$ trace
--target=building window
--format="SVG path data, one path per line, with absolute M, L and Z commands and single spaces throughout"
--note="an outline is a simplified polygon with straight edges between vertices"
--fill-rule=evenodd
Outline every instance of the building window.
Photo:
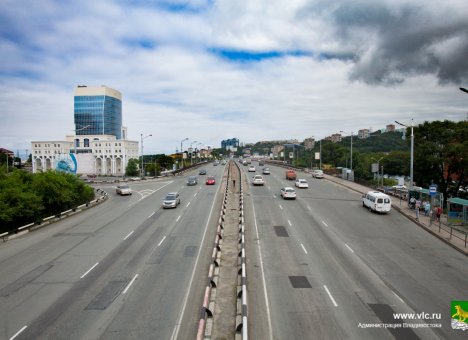
M 89 140 L 90 139 L 86 138 L 84 140 L 84 147 L 89 147 Z

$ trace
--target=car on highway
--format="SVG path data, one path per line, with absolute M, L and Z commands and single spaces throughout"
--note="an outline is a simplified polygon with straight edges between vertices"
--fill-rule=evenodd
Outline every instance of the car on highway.
M 391 187 L 393 188 L 391 189 L 405 190 L 408 188 L 404 185 L 395 185 Z
M 227 164 L 226 160 L 222 160 L 221 165 L 226 165 Z
M 249 165 L 248 172 L 255 172 L 256 170 L 255 166 L 251 165 L 250 167 Z
M 215 177 L 211 176 L 208 176 L 206 179 L 206 185 L 214 185 L 215 183 Z
M 322 170 L 314 170 L 312 173 L 312 177 L 320 179 L 325 177 L 324 176 L 324 175 Z
M 200 175 L 206 175 L 207 171 L 206 173 L 206 169 L 200 169 L 199 174 Z
M 127 185 L 118 185 L 116 188 L 116 194 L 121 195 L 132 195 L 132 191 L 130 187 Z
M 309 186 L 307 180 L 303 179 L 297 179 L 295 183 L 295 186 L 299 188 L 308 188 Z
M 213 166 L 218 166 L 220 164 L 219 161 L 215 160 L 217 161 L 214 161 Z
M 296 180 L 296 172 L 294 170 L 288 169 L 290 170 L 286 170 L 285 175 L 286 179 L 289 180 Z
M 265 175 L 270 175 L 270 169 L 268 167 L 264 167 L 266 168 L 263 168 L 262 173 Z
M 291 187 L 283 187 L 285 188 L 281 188 L 281 197 L 284 199 L 296 199 L 297 194 L 296 193 L 295 189 Z
M 390 212 L 391 208 L 391 200 L 389 196 L 381 192 L 377 191 L 370 191 L 362 195 L 363 207 L 367 208 L 371 211 L 377 212 L 386 213 Z
M 255 185 L 261 185 L 263 186 L 265 182 L 264 181 L 263 176 L 259 175 L 255 175 L 252 179 L 252 184 Z
M 167 194 L 163 201 L 163 208 L 176 208 L 180 203 L 180 197 L 178 192 L 171 192 Z
M 190 186 L 196 185 L 198 182 L 198 180 L 196 176 L 189 176 L 187 180 L 187 185 Z

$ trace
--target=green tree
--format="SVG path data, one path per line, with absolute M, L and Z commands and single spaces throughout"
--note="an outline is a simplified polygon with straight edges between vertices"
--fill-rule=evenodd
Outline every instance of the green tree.
M 134 159 L 134 158 L 129 160 L 125 172 L 126 176 L 138 176 L 139 174 L 138 168 L 139 164 L 138 163 L 138 159 Z
M 454 122 L 446 121 L 440 121 L 426 122 L 414 128 L 414 179 L 417 185 L 427 188 L 430 184 L 437 184 L 439 192 L 444 193 L 444 205 L 448 195 L 456 195 L 459 187 L 465 184 L 466 170 L 468 167 L 468 121 Z

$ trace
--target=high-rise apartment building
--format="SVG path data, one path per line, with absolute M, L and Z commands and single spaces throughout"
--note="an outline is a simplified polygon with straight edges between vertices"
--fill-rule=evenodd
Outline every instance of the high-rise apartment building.
M 120 92 L 105 86 L 97 87 L 91 87 L 80 85 L 75 88 L 74 99 L 74 118 L 76 135 L 113 135 L 118 139 L 122 139 L 122 97 Z

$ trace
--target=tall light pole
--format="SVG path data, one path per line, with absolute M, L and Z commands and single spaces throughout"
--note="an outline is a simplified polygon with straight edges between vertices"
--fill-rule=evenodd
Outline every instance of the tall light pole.
M 352 172 L 353 166 L 353 131 L 351 131 L 351 135 L 350 150 L 350 169 Z M 340 131 L 340 132 L 345 133 L 344 131 Z
M 87 125 L 79 129 L 76 129 L 74 130 L 75 134 L 73 144 L 74 142 L 74 153 L 76 156 L 76 142 L 77 132 L 81 131 L 89 127 L 91 127 L 91 125 Z
M 181 164 L 180 168 L 183 168 L 183 142 L 189 140 L 189 138 L 185 138 L 180 142 L 181 144 L 181 149 L 180 147 L 181 157 Z
M 411 120 L 411 140 L 410 159 L 410 188 L 413 187 L 413 176 L 414 156 L 414 142 L 413 123 L 413 117 Z M 395 120 L 395 124 L 396 123 L 407 128 L 410 127 L 406 125 L 399 122 Z
M 192 145 L 198 143 L 198 141 L 194 141 L 190 143 L 190 160 L 192 166 L 193 164 L 193 149 Z
M 144 139 L 149 137 L 153 135 L 152 134 L 146 135 L 148 136 L 143 137 L 143 134 L 141 134 L 141 169 L 140 174 L 141 172 L 141 178 L 145 177 L 144 176 L 144 171 L 143 154 L 143 141 Z

